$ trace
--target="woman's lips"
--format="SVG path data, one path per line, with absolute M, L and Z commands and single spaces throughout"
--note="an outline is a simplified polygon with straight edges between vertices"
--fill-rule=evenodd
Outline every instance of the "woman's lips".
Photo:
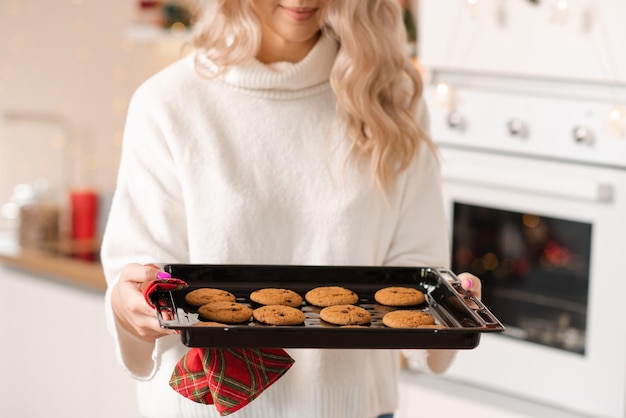
M 300 22 L 308 20 L 314 16 L 318 9 L 316 8 L 307 8 L 287 7 L 283 6 L 282 8 L 289 17 L 294 20 Z

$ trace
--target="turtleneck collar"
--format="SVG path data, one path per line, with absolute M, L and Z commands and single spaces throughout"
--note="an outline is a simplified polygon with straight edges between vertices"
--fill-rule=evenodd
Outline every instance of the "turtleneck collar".
M 281 62 L 266 65 L 255 59 L 252 59 L 245 63 L 232 67 L 221 77 L 224 83 L 232 87 L 260 94 L 268 94 L 273 96 L 294 93 L 305 94 L 310 90 L 316 91 L 318 87 L 328 82 L 331 70 L 338 52 L 338 45 L 336 41 L 324 33 L 306 57 L 297 63 Z

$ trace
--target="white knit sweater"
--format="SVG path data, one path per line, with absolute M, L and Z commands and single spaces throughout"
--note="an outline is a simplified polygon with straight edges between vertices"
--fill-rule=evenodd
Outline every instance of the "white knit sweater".
M 106 298 L 108 325 L 115 340 L 122 365 L 138 380 L 139 406 L 143 417 L 157 418 L 217 417 L 214 407 L 197 404 L 180 396 L 167 385 L 175 364 L 186 351 L 178 336 L 163 337 L 154 345 L 134 337 L 115 324 L 110 306 L 110 291 L 124 265 L 131 262 L 243 264 L 362 265 L 443 266 L 448 264 L 448 244 L 436 157 L 424 148 L 399 178 L 396 189 L 384 199 L 373 184 L 367 167 L 345 162 L 348 142 L 335 125 L 335 101 L 328 79 L 337 50 L 336 42 L 324 37 L 301 63 L 264 66 L 256 60 L 232 69 L 224 76 L 213 81 L 197 75 L 190 55 L 157 74 L 139 87 L 130 104 L 118 182 L 102 246 L 102 259 L 109 287 Z M 372 418 L 395 410 L 399 352 L 388 350 L 342 350 L 288 349 L 296 364 L 254 402 L 231 416 L 238 418 Z M 413 351 L 413 359 L 427 368 L 445 370 L 454 353 Z

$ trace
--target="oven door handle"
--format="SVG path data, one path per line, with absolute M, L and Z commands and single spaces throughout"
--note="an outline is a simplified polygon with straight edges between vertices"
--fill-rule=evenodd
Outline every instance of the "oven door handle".
M 614 191 L 612 184 L 592 179 L 578 179 L 550 176 L 533 176 L 533 173 L 526 174 L 517 172 L 500 172 L 496 173 L 475 167 L 469 167 L 464 170 L 443 165 L 442 176 L 444 181 L 474 186 L 495 188 L 512 191 L 565 198 L 583 201 L 606 203 L 613 200 Z

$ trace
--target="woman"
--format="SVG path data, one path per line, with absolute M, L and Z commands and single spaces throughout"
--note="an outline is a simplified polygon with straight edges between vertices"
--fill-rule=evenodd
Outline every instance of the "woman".
M 102 247 L 102 259 L 108 283 L 107 314 L 122 364 L 137 381 L 140 410 L 143 417 L 217 417 L 213 408 L 184 399 L 167 385 L 175 364 L 187 350 L 173 332 L 162 329 L 140 293 L 140 283 L 155 279 L 158 271 L 149 264 L 157 262 L 232 264 L 359 265 L 440 266 L 448 264 L 448 245 L 436 151 L 426 132 L 426 110 L 419 105 L 422 89 L 421 80 L 404 53 L 401 12 L 396 0 L 209 0 L 203 19 L 197 23 L 194 41 L 196 52 L 158 73 L 139 88 L 130 103 L 117 187 Z M 297 350 L 287 350 L 296 361 L 293 367 L 255 401 L 232 416 L 249 417 L 373 418 L 395 411 L 399 353 L 389 350 Z M 437 373 L 446 370 L 455 352 L 433 349 L 408 353 L 426 370 Z M 464 275 L 463 286 L 480 297 L 480 280 Z

